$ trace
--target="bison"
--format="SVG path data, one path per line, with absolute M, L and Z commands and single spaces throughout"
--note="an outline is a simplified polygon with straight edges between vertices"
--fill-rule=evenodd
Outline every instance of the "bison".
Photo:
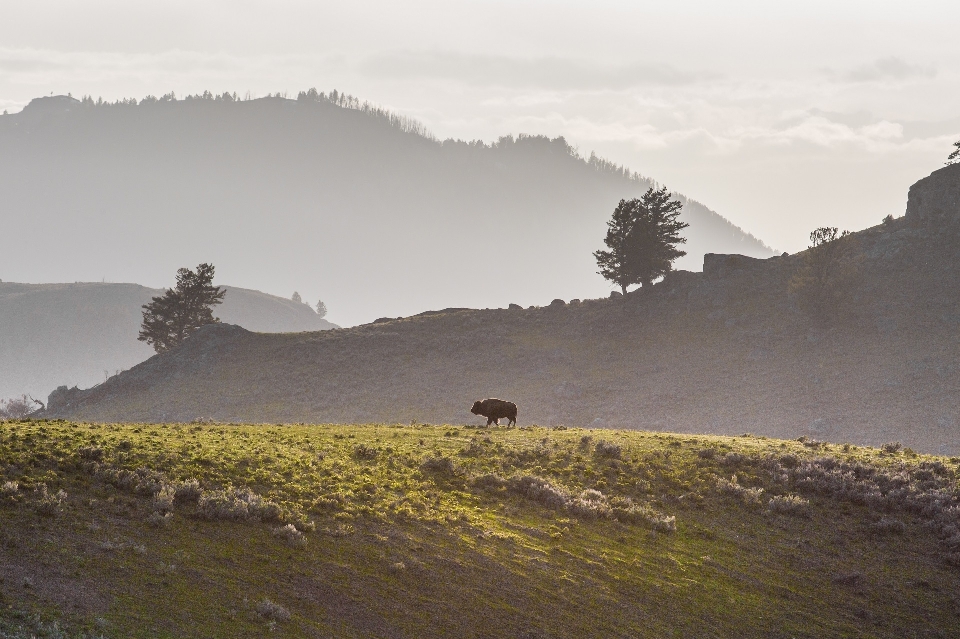
M 517 405 L 514 403 L 494 398 L 489 398 L 481 401 L 475 401 L 471 409 L 471 413 L 488 418 L 487 425 L 488 426 L 495 422 L 499 426 L 499 419 L 504 418 L 509 418 L 508 425 L 512 424 L 516 426 L 517 412 Z

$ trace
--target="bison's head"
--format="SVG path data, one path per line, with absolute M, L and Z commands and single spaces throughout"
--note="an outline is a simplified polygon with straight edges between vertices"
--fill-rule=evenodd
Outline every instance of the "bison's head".
M 472 407 L 470 412 L 476 415 L 479 415 L 481 410 L 482 410 L 481 403 L 480 401 L 475 401 L 475 402 Z

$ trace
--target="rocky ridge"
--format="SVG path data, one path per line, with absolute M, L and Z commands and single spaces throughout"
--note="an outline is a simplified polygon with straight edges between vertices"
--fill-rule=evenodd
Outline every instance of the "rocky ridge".
M 857 269 L 835 323 L 819 326 L 800 310 L 789 284 L 806 257 L 802 254 L 759 260 L 738 256 L 707 256 L 703 273 L 676 271 L 655 286 L 617 298 L 554 303 L 546 307 L 446 311 L 321 333 L 267 336 L 225 326 L 207 327 L 178 350 L 152 359 L 91 390 L 68 392 L 51 399 L 50 415 L 99 420 L 173 421 L 206 418 L 225 421 L 396 422 L 474 422 L 467 410 L 474 399 L 495 395 L 519 403 L 520 423 L 586 425 L 726 434 L 744 433 L 877 444 L 897 439 L 919 450 L 959 454 L 960 374 L 958 359 L 960 232 L 960 165 L 943 168 L 912 186 L 906 216 L 854 234 Z

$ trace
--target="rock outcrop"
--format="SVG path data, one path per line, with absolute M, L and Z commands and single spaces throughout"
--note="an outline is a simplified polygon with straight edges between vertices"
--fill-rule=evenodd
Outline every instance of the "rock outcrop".
M 926 227 L 946 224 L 954 226 L 960 223 L 960 164 L 952 164 L 934 172 L 929 176 L 920 180 L 910 187 L 905 217 L 911 226 Z

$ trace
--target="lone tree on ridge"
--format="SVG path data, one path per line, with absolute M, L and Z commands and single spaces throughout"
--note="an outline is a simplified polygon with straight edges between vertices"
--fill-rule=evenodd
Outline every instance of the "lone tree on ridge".
M 598 250 L 594 254 L 602 276 L 618 285 L 626 295 L 628 285 L 650 286 L 654 280 L 672 270 L 672 261 L 687 254 L 675 246 L 687 242 L 679 233 L 690 225 L 678 220 L 682 203 L 672 200 L 666 188 L 654 189 L 650 187 L 642 198 L 620 201 L 608 223 L 608 231 L 604 241 L 609 250 Z
M 819 227 L 810 233 L 810 245 L 798 270 L 791 279 L 788 285 L 788 291 L 794 295 L 799 307 L 813 319 L 822 324 L 828 324 L 840 314 L 846 301 L 847 290 L 858 267 L 853 244 L 854 239 L 849 231 L 839 232 L 837 227 Z
M 221 304 L 225 293 L 224 289 L 212 285 L 214 274 L 214 265 L 203 262 L 195 271 L 185 268 L 178 269 L 176 288 L 167 290 L 163 295 L 152 298 L 151 302 L 143 306 L 143 320 L 138 340 L 148 342 L 158 354 L 167 351 L 181 344 L 185 338 L 199 326 L 220 322 L 219 318 L 213 317 L 212 306 Z

